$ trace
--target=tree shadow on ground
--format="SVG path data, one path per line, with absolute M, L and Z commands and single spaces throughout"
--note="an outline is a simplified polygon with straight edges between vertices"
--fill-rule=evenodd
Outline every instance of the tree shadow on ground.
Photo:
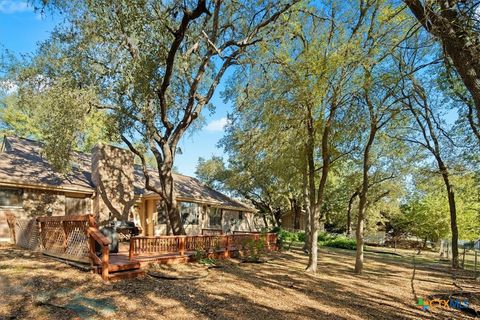
M 78 317 L 88 319 L 263 319 L 416 319 L 444 315 L 448 317 L 467 318 L 457 312 L 434 311 L 433 316 L 423 312 L 415 304 L 415 298 L 411 286 L 412 268 L 404 261 L 384 261 L 379 257 L 373 257 L 366 262 L 365 272 L 361 277 L 352 273 L 353 256 L 342 252 L 321 250 L 318 275 L 304 273 L 306 256 L 294 251 L 269 254 L 269 262 L 262 264 L 246 264 L 233 260 L 222 261 L 223 268 L 210 270 L 208 278 L 196 280 L 161 280 L 149 277 L 106 284 L 96 275 L 85 273 L 37 254 L 24 256 L 25 250 L 14 249 L 5 251 L 0 250 L 0 274 L 2 281 L 0 288 L 2 297 L 7 297 L 0 305 L 0 318 L 37 319 L 73 319 Z M 414 287 L 418 294 L 436 294 L 450 288 L 447 273 L 434 271 L 420 267 L 417 271 Z

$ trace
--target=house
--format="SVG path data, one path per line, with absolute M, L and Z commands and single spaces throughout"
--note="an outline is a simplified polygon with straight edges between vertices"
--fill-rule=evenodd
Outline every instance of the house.
M 1 217 L 6 213 L 14 213 L 20 220 L 40 216 L 50 216 L 93 213 L 101 226 L 113 220 L 130 220 L 142 228 L 142 234 L 148 236 L 165 234 L 167 230 L 165 215 L 158 213 L 159 196 L 145 189 L 144 176 L 140 167 L 134 164 L 134 155 L 128 150 L 103 144 L 94 147 L 91 154 L 74 152 L 72 159 L 72 170 L 66 174 L 57 173 L 43 155 L 43 143 L 13 136 L 4 137 L 0 149 L 0 239 L 9 237 L 7 222 Z M 174 174 L 177 199 L 187 234 L 199 234 L 206 228 L 221 229 L 225 232 L 238 231 L 256 231 L 254 217 L 255 209 L 210 188 L 193 177 L 178 174 Z M 158 174 L 152 169 L 150 173 L 155 183 L 159 184 Z
M 304 210 L 300 210 L 300 211 L 296 213 L 292 210 L 291 210 L 282 215 L 282 218 L 281 225 L 283 229 L 295 231 L 300 230 L 305 230 L 305 212 Z

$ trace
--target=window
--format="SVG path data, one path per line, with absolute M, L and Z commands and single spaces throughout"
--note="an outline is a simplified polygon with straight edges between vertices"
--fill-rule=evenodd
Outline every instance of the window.
M 244 213 L 240 211 L 238 215 L 238 219 L 241 220 L 245 219 L 244 218 Z
M 209 224 L 211 227 L 216 226 L 221 226 L 221 209 L 213 207 L 210 207 L 209 214 Z
M 67 215 L 71 215 L 86 214 L 91 213 L 91 199 L 89 198 L 82 198 L 66 197 L 65 200 L 65 214 Z
M 1 188 L 0 191 L 0 207 L 23 207 L 23 189 L 17 189 Z
M 185 225 L 199 225 L 198 207 L 196 203 L 182 202 L 180 202 L 180 209 L 182 220 Z

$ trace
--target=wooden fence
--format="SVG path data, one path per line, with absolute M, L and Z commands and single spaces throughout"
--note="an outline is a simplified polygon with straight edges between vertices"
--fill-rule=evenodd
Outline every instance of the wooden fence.
M 12 213 L 6 213 L 5 215 L 10 232 L 11 241 L 20 247 L 26 249 L 35 251 L 40 249 L 40 237 L 39 228 L 36 219 L 19 219 Z
M 18 219 L 13 215 L 7 215 L 7 220 L 12 238 L 15 244 L 27 249 L 37 249 L 47 255 L 69 261 L 98 266 L 104 280 L 108 280 L 109 258 L 109 240 L 100 233 L 96 226 L 95 220 L 92 215 L 78 215 L 43 217 L 39 217 L 35 219 L 24 220 Z M 96 248 L 100 251 L 98 254 Z
M 186 236 L 148 236 L 131 237 L 130 242 L 129 258 L 133 260 L 136 256 L 149 255 L 154 255 L 177 254 L 181 256 L 198 251 L 211 252 L 240 251 L 248 248 L 249 244 L 253 241 L 263 241 L 266 250 L 272 250 L 276 249 L 277 235 L 273 233 L 263 234 L 241 233 L 243 234 L 223 235 L 208 235 Z
M 44 253 L 54 256 L 86 263 L 90 263 L 89 254 L 89 246 L 87 229 L 90 226 L 89 221 L 89 216 L 85 215 L 74 215 L 70 216 L 39 217 L 37 220 L 40 225 L 40 237 Z

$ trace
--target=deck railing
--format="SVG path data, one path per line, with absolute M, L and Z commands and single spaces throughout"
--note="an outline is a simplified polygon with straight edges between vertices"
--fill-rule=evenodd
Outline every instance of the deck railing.
M 47 254 L 53 256 L 66 260 L 86 263 L 91 262 L 95 265 L 100 267 L 102 278 L 107 282 L 109 271 L 109 241 L 98 229 L 93 215 L 71 215 L 67 216 L 38 217 L 36 220 L 40 225 L 40 236 L 42 244 L 42 251 Z M 99 246 L 101 253 L 101 257 L 97 257 L 96 247 Z
M 148 255 L 152 255 L 175 254 L 183 256 L 188 252 L 194 252 L 198 250 L 208 252 L 229 251 L 244 250 L 252 240 L 264 240 L 266 249 L 271 250 L 276 248 L 277 236 L 275 233 L 262 234 L 256 233 L 241 233 L 243 234 L 223 235 L 207 235 L 185 236 L 143 236 L 131 237 L 130 242 L 129 258 L 132 260 L 135 256 Z
M 223 229 L 211 228 L 203 228 L 201 232 L 201 235 L 220 235 L 224 234 Z

